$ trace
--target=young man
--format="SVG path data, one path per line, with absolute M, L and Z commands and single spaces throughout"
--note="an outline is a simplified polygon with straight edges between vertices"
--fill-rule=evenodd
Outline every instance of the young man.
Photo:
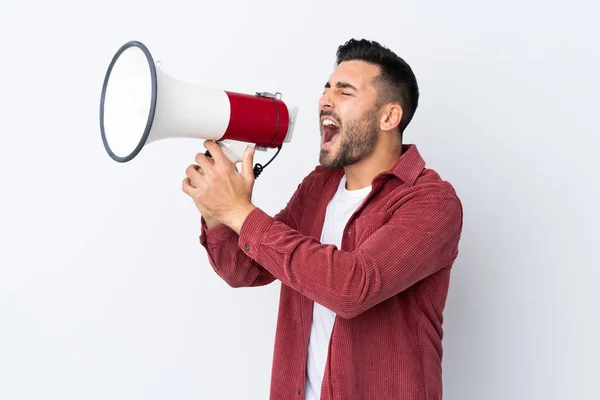
M 322 140 L 319 165 L 302 181 L 285 208 L 273 218 L 250 203 L 254 180 L 252 169 L 253 149 L 245 151 L 241 174 L 212 141 L 204 143 L 214 159 L 197 154 L 196 165 L 188 166 L 182 188 L 194 201 L 202 216 L 200 240 L 215 271 L 232 287 L 267 285 L 277 279 L 282 282 L 271 382 L 271 399 L 432 400 L 442 399 L 442 324 L 451 268 L 457 256 L 462 226 L 462 207 L 453 187 L 432 170 L 427 168 L 415 145 L 402 145 L 402 134 L 417 108 L 419 91 L 413 71 L 400 57 L 378 43 L 364 40 L 351 40 L 338 48 L 336 68 L 326 84 L 318 107 Z

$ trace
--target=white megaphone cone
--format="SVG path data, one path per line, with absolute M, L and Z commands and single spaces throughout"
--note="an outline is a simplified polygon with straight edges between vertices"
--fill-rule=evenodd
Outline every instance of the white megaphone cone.
M 250 145 L 255 146 L 258 151 L 273 148 L 281 149 L 282 144 L 291 141 L 298 108 L 289 109 L 279 96 L 267 93 L 243 94 L 193 85 L 173 78 L 158 68 L 146 46 L 135 40 L 123 45 L 114 56 L 110 64 L 103 84 L 100 107 L 100 124 L 102 139 L 105 149 L 112 159 L 119 162 L 126 162 L 136 157 L 145 145 L 165 138 L 194 138 L 216 141 L 230 160 L 235 163 L 240 162 L 245 148 Z M 259 174 L 262 166 L 256 165 L 255 176 Z

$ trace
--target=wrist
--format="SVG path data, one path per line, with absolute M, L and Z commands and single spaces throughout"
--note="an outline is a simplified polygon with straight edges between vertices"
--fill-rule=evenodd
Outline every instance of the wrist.
M 210 229 L 215 228 L 221 225 L 223 225 L 223 223 L 217 219 L 213 217 L 203 215 L 202 218 L 203 218 L 207 229 Z
M 252 211 L 256 207 L 250 203 L 248 203 L 235 209 L 231 211 L 227 218 L 222 222 L 233 230 L 239 234 L 243 225 L 243 224 L 247 217 Z

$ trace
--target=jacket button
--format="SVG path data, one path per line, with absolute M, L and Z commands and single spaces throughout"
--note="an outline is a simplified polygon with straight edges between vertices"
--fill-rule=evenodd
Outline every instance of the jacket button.
M 245 245 L 245 249 L 246 251 L 250 251 L 250 245 Z
M 301 393 L 301 389 L 299 388 L 298 387 L 296 392 L 299 396 Z

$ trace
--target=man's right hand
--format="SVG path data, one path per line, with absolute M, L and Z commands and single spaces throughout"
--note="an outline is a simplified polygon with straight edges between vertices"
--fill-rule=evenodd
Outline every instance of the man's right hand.
M 222 225 L 220 221 L 212 217 L 205 212 L 204 211 L 199 202 L 198 202 L 191 196 L 194 201 L 194 203 L 201 214 L 206 224 L 207 229 L 209 229 Z M 198 173 L 202 175 L 204 174 L 201 168 L 197 165 L 189 165 L 188 169 L 194 169 Z M 215 160 L 208 156 L 208 160 L 214 165 Z M 188 180 L 191 173 L 191 170 L 185 171 L 188 176 Z M 191 183 L 191 179 L 189 182 Z

